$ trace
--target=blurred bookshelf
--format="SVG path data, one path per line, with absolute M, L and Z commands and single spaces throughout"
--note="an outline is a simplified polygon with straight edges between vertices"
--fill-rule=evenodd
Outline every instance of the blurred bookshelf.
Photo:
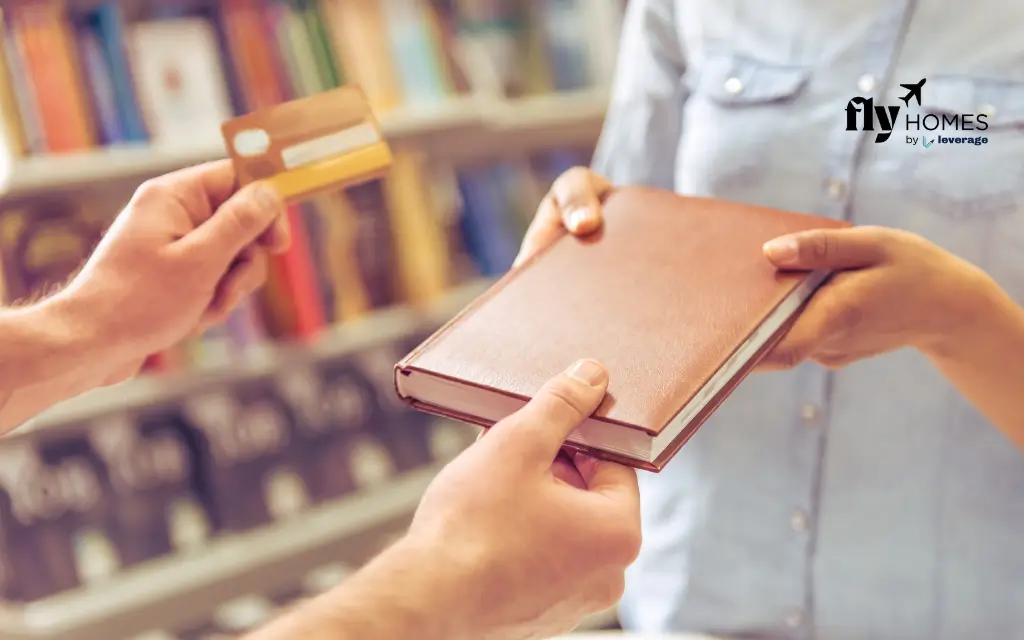
M 537 205 L 558 174 L 575 165 L 588 164 L 604 119 L 625 2 L 619 0 L 78 0 L 2 1 L 0 80 L 3 150 L 0 154 L 0 293 L 7 303 L 39 295 L 75 272 L 136 188 L 148 178 L 226 156 L 218 125 L 230 117 L 356 81 L 364 88 L 395 155 L 394 168 L 380 180 L 288 207 L 294 246 L 270 264 L 267 285 L 240 306 L 224 325 L 152 357 L 139 378 L 65 402 L 31 421 L 0 444 L 0 638 L 202 640 L 238 636 L 280 610 L 341 580 L 404 530 L 425 486 L 441 466 L 473 441 L 475 429 L 415 413 L 394 399 L 392 365 L 508 269 Z M 611 612 L 587 622 L 594 629 L 615 622 Z
M 512 153 L 529 153 L 559 147 L 585 147 L 597 139 L 607 106 L 607 90 L 594 89 L 515 99 L 471 98 L 453 98 L 443 104 L 417 108 L 397 109 L 382 116 L 382 127 L 391 145 L 400 150 L 412 149 L 427 154 L 435 161 L 445 161 L 457 165 L 506 156 Z M 144 145 L 127 145 L 77 153 L 6 158 L 0 161 L 0 203 L 20 204 L 40 196 L 121 182 L 137 182 L 182 168 L 224 158 L 226 154 L 222 139 L 211 139 L 185 148 L 162 148 Z

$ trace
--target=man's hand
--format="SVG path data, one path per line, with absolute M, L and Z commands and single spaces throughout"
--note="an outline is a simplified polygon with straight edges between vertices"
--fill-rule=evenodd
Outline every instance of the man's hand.
M 636 475 L 633 469 L 575 454 L 575 465 L 586 486 L 581 489 L 557 477 L 552 464 L 570 433 L 599 406 L 607 387 L 607 375 L 597 363 L 586 359 L 547 383 L 526 407 L 492 427 L 488 434 L 441 472 L 424 497 L 408 535 L 408 542 L 439 555 L 467 580 L 466 588 L 459 590 L 465 601 L 469 637 L 538 638 L 571 630 L 584 615 L 612 607 L 622 594 L 624 569 L 635 559 L 641 545 L 639 498 Z
M 927 352 L 972 323 L 976 315 L 989 305 L 978 301 L 988 279 L 981 270 L 915 235 L 904 231 L 874 227 L 860 227 L 850 229 L 811 231 L 778 238 L 765 245 L 765 254 L 779 269 L 796 270 L 829 269 L 839 271 L 816 294 L 790 331 L 761 364 L 760 370 L 786 369 L 808 360 L 835 369 L 862 359 L 905 347 L 915 347 Z
M 602 224 L 601 203 L 612 190 L 611 184 L 604 178 L 583 167 L 575 167 L 565 172 L 556 179 L 549 192 L 543 199 L 534 218 L 525 235 L 520 251 L 513 265 L 518 266 L 540 251 L 567 230 L 575 235 L 586 235 L 597 230 Z
M 489 640 L 545 638 L 571 630 L 587 614 L 612 607 L 622 595 L 625 568 L 637 557 L 641 540 L 639 494 L 634 470 L 577 454 L 573 459 L 582 487 L 559 479 L 552 466 L 569 434 L 600 405 L 607 387 L 607 374 L 594 361 L 582 361 L 547 383 L 526 407 L 492 427 L 488 433 L 442 471 L 427 490 L 406 536 L 335 590 L 322 595 L 252 635 L 249 640 L 401 638 L 428 640 Z
M 81 272 L 60 295 L 76 316 L 78 331 L 92 330 L 103 344 L 116 345 L 123 375 L 134 373 L 143 358 L 225 319 L 235 305 L 264 282 L 268 253 L 285 251 L 290 240 L 283 202 L 270 186 L 256 183 L 238 191 L 233 168 L 228 160 L 194 167 L 156 178 L 143 184 L 109 230 Z

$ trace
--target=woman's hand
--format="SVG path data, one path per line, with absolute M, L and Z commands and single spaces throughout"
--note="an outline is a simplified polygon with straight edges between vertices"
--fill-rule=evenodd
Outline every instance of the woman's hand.
M 514 266 L 520 265 L 549 244 L 566 230 L 575 235 L 583 236 L 598 230 L 602 224 L 601 203 L 612 190 L 612 185 L 604 178 L 583 167 L 575 167 L 560 175 L 539 205 L 538 210 L 526 233 Z
M 926 352 L 937 350 L 970 326 L 985 307 L 982 294 L 990 281 L 986 274 L 973 265 L 908 232 L 878 227 L 860 227 L 845 229 L 810 231 L 782 237 L 767 243 L 764 248 L 766 256 L 780 269 L 797 270 L 829 269 L 838 271 L 815 295 L 790 331 L 759 366 L 761 370 L 788 369 L 807 360 L 832 368 L 843 367 L 856 361 L 905 347 L 914 347 Z

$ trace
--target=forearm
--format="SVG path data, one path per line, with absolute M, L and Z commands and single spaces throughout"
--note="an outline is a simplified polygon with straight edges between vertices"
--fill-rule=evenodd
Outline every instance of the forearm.
M 106 365 L 102 351 L 97 345 L 89 327 L 67 299 L 58 296 L 37 304 L 20 308 L 0 309 L 0 432 L 9 431 L 37 413 L 56 403 L 88 390 L 91 380 L 101 378 L 97 373 Z
M 400 542 L 382 554 L 342 585 L 301 606 L 245 639 L 250 640 L 290 640 L 297 637 L 306 640 L 362 640 L 368 638 L 384 640 L 414 638 L 418 640 L 443 640 L 476 637 L 464 612 L 472 593 L 461 576 L 449 565 L 425 550 L 418 550 L 404 542 Z
M 1024 448 L 1024 351 L 1024 310 L 987 277 L 979 287 L 979 296 L 971 315 L 971 320 L 924 349 L 927 356 L 938 368 L 975 407 L 1020 446 Z

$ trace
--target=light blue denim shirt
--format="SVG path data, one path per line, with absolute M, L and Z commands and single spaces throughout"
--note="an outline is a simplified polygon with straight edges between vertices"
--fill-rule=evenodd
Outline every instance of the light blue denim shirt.
M 814 638 L 824 640 L 988 640 L 1024 638 L 1024 454 L 975 412 L 919 353 L 905 350 L 831 373 L 814 365 L 749 378 L 660 475 L 641 474 L 644 550 L 629 574 L 620 616 L 633 629 L 696 631 L 737 638 Z M 911 230 L 982 266 L 1019 301 L 1024 299 L 1024 1 L 1014 0 L 630 0 L 614 97 L 594 167 L 619 184 L 640 184 Z M 878 144 L 879 117 L 865 133 L 863 104 L 848 105 L 858 95 L 886 113 L 899 106 L 892 137 Z M 904 89 L 922 79 L 921 104 Z

